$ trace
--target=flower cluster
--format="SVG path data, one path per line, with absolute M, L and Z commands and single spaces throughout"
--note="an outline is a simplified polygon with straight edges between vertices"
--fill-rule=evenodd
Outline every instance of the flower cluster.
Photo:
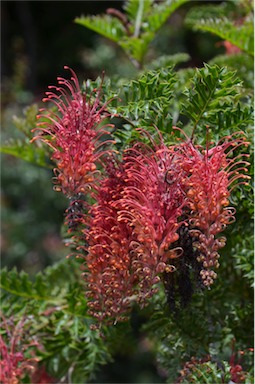
M 59 79 L 60 88 L 56 87 L 59 95 L 49 92 L 46 100 L 53 100 L 58 109 L 59 115 L 50 114 L 45 121 L 37 123 L 41 134 L 36 136 L 53 148 L 52 158 L 56 163 L 57 187 L 71 199 L 67 213 L 67 220 L 70 230 L 76 229 L 75 237 L 79 239 L 79 250 L 84 254 L 84 276 L 87 286 L 86 294 L 89 299 L 90 313 L 100 321 L 107 320 L 111 321 L 123 320 L 133 301 L 142 306 L 146 305 L 150 297 L 156 292 L 158 282 L 163 281 L 169 304 L 173 301 L 173 275 L 179 273 L 178 283 L 183 294 L 182 303 L 187 302 L 191 291 L 190 287 L 189 270 L 194 269 L 202 285 L 209 287 L 217 276 L 215 271 L 219 266 L 219 257 L 218 250 L 225 245 L 225 238 L 219 235 L 234 219 L 235 210 L 228 205 L 232 186 L 245 181 L 248 162 L 243 154 L 234 155 L 234 149 L 248 145 L 242 133 L 223 138 L 216 146 L 207 144 L 205 149 L 195 145 L 191 139 L 169 146 L 165 144 L 162 136 L 158 131 L 154 139 L 144 131 L 140 130 L 141 140 L 125 150 L 122 157 L 109 148 L 102 152 L 101 147 L 113 141 L 105 138 L 108 131 L 100 124 L 108 114 L 105 106 L 100 105 L 99 91 L 95 90 L 96 96 L 93 102 L 81 90 L 74 72 L 71 81 Z M 146 145 L 143 141 L 144 137 L 150 140 Z
M 92 207 L 90 212 L 91 216 L 90 229 L 87 236 L 88 248 L 88 254 L 86 258 L 87 271 L 84 275 L 88 285 L 87 296 L 92 300 L 89 304 L 91 314 L 101 320 L 107 317 L 120 320 L 122 314 L 126 312 L 131 302 L 135 301 L 143 306 L 146 302 L 156 291 L 155 286 L 160 280 L 160 276 L 163 272 L 172 273 L 176 268 L 171 264 L 171 260 L 180 256 L 182 251 L 179 247 L 171 248 L 171 244 L 178 240 L 179 236 L 177 231 L 181 224 L 177 219 L 181 214 L 185 196 L 181 188 L 177 184 L 178 165 L 173 158 L 168 148 L 162 143 L 152 148 L 141 143 L 135 145 L 126 151 L 122 162 L 114 163 L 113 158 L 108 159 L 107 176 L 102 182 L 97 194 L 97 203 Z

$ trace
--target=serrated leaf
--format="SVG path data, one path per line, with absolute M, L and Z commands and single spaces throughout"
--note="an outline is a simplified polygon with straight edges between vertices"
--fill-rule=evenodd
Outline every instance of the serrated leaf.
M 163 121 L 170 112 L 169 109 L 169 104 L 172 97 L 175 81 L 175 74 L 171 68 L 166 68 L 158 70 L 145 72 L 136 80 L 133 80 L 123 85 L 120 95 L 120 99 L 122 100 L 122 104 L 117 107 L 117 112 L 129 121 L 131 121 L 136 125 L 143 125 L 146 120 L 146 126 L 151 125 L 156 125 L 160 128 L 162 128 Z
M 146 54 L 148 50 L 149 45 L 155 37 L 156 33 L 164 24 L 175 10 L 188 0 L 169 0 L 158 3 L 150 0 L 142 1 L 134 1 L 132 0 L 127 7 L 128 13 L 129 11 L 133 18 L 136 11 L 136 16 L 134 20 L 134 24 L 132 30 L 135 32 L 130 36 L 126 35 L 123 39 L 119 41 L 119 45 L 126 51 L 128 55 L 137 61 L 142 66 Z
M 242 89 L 240 81 L 235 75 L 235 73 L 227 70 L 227 68 L 220 68 L 216 66 L 210 66 L 206 64 L 204 68 L 198 69 L 191 82 L 191 88 L 186 91 L 186 99 L 183 103 L 183 107 L 182 114 L 187 116 L 192 120 L 194 129 L 199 125 L 206 125 L 209 121 L 215 125 L 217 120 L 216 117 L 218 113 L 226 111 L 226 108 L 231 109 L 234 103 L 238 103 L 242 93 Z
M 233 55 L 219 55 L 209 61 L 209 65 L 217 65 L 220 67 L 226 66 L 229 70 L 236 71 L 238 77 L 242 80 L 244 85 L 247 90 L 251 89 L 251 93 L 253 96 L 254 76 L 254 61 L 252 57 L 244 53 L 241 53 Z
M 135 60 L 135 62 L 139 63 L 139 67 L 141 68 L 143 63 L 144 56 L 146 55 L 148 48 L 149 43 L 153 40 L 154 36 L 153 32 L 144 32 L 141 37 L 134 36 L 128 37 L 124 37 L 121 41 L 120 39 L 119 44 L 124 50 L 131 59 L 131 60 Z
M 206 6 L 198 8 L 194 7 L 188 14 L 186 20 L 187 25 L 191 26 L 195 31 L 199 30 L 204 32 L 208 32 L 212 33 L 229 42 L 250 55 L 254 57 L 254 33 L 253 20 L 248 17 L 241 23 L 237 22 L 233 19 L 228 18 L 225 16 L 221 16 L 217 15 L 218 7 L 215 11 L 214 8 L 208 8 L 208 10 Z
M 187 0 L 165 0 L 167 1 L 156 3 L 154 2 L 153 6 L 147 18 L 146 23 L 147 21 L 147 27 L 146 25 L 145 30 L 147 29 L 154 32 L 157 32 L 167 20 L 173 13 L 177 9 L 183 4 L 189 1 Z
M 115 42 L 122 47 L 133 63 L 139 68 L 141 68 L 150 43 L 155 37 L 156 32 L 160 29 L 173 12 L 184 3 L 189 0 L 167 0 L 158 4 L 153 0 L 146 0 L 142 1 L 130 0 L 125 3 L 124 8 L 127 14 L 128 24 L 124 26 L 118 18 L 109 15 L 99 16 L 84 16 L 75 19 L 75 22 L 88 28 Z
M 10 294 L 22 298 L 26 300 L 40 300 L 44 301 L 48 303 L 60 303 L 60 298 L 55 298 L 50 295 L 50 287 L 47 289 L 47 284 L 43 282 L 42 277 L 37 277 L 35 284 L 32 283 L 28 275 L 23 271 L 19 274 L 16 269 L 9 271 L 6 269 L 2 269 L 0 277 L 1 277 L 0 288 L 6 291 Z
M 31 138 L 31 130 L 36 127 L 37 119 L 37 115 L 39 111 L 38 106 L 39 105 L 33 104 L 28 106 L 24 109 L 23 113 L 25 117 L 20 117 L 14 116 L 13 119 L 14 124 L 18 130 L 22 132 L 26 137 Z
M 126 1 L 123 7 L 123 8 L 127 14 L 129 20 L 135 22 L 137 19 L 139 14 L 139 17 L 141 20 L 141 22 L 144 18 L 144 15 L 149 11 L 153 2 L 153 0 L 145 0 L 141 2 L 142 1 L 133 0 L 130 0 Z
M 82 25 L 115 42 L 118 42 L 124 35 L 124 28 L 122 24 L 118 19 L 113 17 L 109 15 L 104 15 L 102 16 L 84 16 L 75 18 L 75 23 Z
M 47 151 L 38 144 L 33 146 L 30 142 L 32 135 L 31 130 L 35 128 L 37 121 L 38 107 L 36 104 L 32 104 L 24 109 L 23 113 L 24 117 L 13 116 L 13 122 L 15 126 L 22 134 L 22 138 L 14 139 L 12 138 L 1 144 L 0 150 L 2 153 L 11 155 L 19 158 L 26 161 L 43 167 L 50 168 L 49 164 L 46 159 L 47 159 Z

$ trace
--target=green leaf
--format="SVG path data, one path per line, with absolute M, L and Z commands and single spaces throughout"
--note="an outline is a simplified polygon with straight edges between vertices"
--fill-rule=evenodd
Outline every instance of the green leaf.
M 183 103 L 183 107 L 182 114 L 189 117 L 192 121 L 194 129 L 199 125 L 203 127 L 210 122 L 210 124 L 217 125 L 219 113 L 224 113 L 228 110 L 232 110 L 234 102 L 237 104 L 242 94 L 242 87 L 239 79 L 235 75 L 235 73 L 227 70 L 227 68 L 220 68 L 216 66 L 210 66 L 205 64 L 204 68 L 198 69 L 191 82 L 191 87 L 186 90 L 186 99 Z
M 47 168 L 53 168 L 49 164 L 46 157 L 46 152 L 45 148 L 44 148 L 31 144 L 29 139 L 25 138 L 24 140 L 18 139 L 11 139 L 4 144 L 0 147 L 0 151 L 5 154 L 11 155 L 31 163 Z
M 166 0 L 159 3 L 153 0 L 145 0 L 141 1 L 133 0 L 129 0 L 124 4 L 124 9 L 127 14 L 127 22 L 125 23 L 119 20 L 118 16 L 114 17 L 110 15 L 98 16 L 84 16 L 75 19 L 75 22 L 88 28 L 117 43 L 124 50 L 136 67 L 141 68 L 143 65 L 145 55 L 148 51 L 149 45 L 155 37 L 156 33 L 163 25 L 174 11 L 188 0 Z M 125 18 L 125 14 L 121 16 Z
M 53 297 L 51 294 L 51 287 L 49 287 L 40 274 L 37 275 L 34 283 L 33 284 L 28 275 L 24 272 L 18 273 L 16 269 L 9 271 L 6 269 L 2 269 L 0 277 L 1 277 L 0 288 L 5 290 L 10 294 L 25 300 L 32 300 L 43 301 L 52 304 L 60 303 L 61 301 L 60 297 Z
M 252 56 L 254 56 L 254 32 L 253 21 L 251 17 L 247 17 L 241 24 L 238 20 L 228 18 L 225 16 L 218 16 L 219 7 L 215 8 L 211 7 L 207 8 L 206 6 L 204 7 L 193 7 L 191 11 L 187 14 L 186 23 L 193 29 L 197 31 L 210 32 L 229 42 L 242 50 Z
M 252 57 L 244 53 L 241 53 L 233 55 L 219 55 L 209 61 L 209 65 L 217 65 L 220 67 L 226 66 L 230 71 L 236 71 L 237 76 L 242 80 L 244 86 L 247 90 L 251 89 L 251 93 L 253 96 L 254 78 L 254 61 Z
M 150 0 L 144 1 L 135 1 L 133 0 L 128 2 L 126 9 L 133 18 L 136 11 L 136 17 L 132 28 L 133 32 L 132 36 L 127 36 L 120 40 L 119 44 L 131 58 L 136 60 L 140 64 L 140 68 L 143 64 L 144 58 L 148 50 L 149 45 L 155 37 L 156 33 L 160 29 L 175 10 L 188 0 L 168 0 L 158 3 Z
M 137 80 L 133 80 L 128 83 L 122 84 L 119 96 L 122 102 L 117 106 L 116 110 L 119 115 L 135 126 L 156 126 L 160 129 L 167 131 L 171 125 L 172 117 L 170 107 L 170 102 L 173 96 L 173 92 L 175 81 L 175 74 L 171 68 L 161 68 L 163 69 L 152 71 L 144 72 Z
M 121 40 L 119 41 L 119 45 L 123 48 L 126 53 L 131 59 L 138 68 L 142 68 L 144 56 L 146 55 L 150 42 L 154 39 L 154 35 L 155 36 L 153 32 L 144 32 L 141 37 L 133 36 L 129 37 L 125 37 Z
M 191 361 L 191 366 L 187 373 L 181 382 L 187 384 L 192 382 L 196 383 L 207 384 L 221 384 L 223 375 L 224 375 L 224 383 L 227 378 L 227 383 L 232 378 L 229 372 L 231 367 L 227 362 L 223 361 L 220 366 L 217 363 L 208 361 L 204 363 L 193 363 L 193 365 Z
M 124 28 L 122 24 L 118 19 L 113 17 L 109 15 L 104 15 L 102 16 L 84 16 L 75 18 L 75 23 L 79 24 L 86 27 L 99 34 L 115 42 L 118 42 L 124 35 Z
M 153 3 L 153 0 L 147 0 L 141 1 L 133 0 L 129 0 L 124 3 L 124 4 L 123 8 L 127 14 L 128 17 L 130 21 L 132 21 L 135 25 L 135 23 L 138 24 L 140 19 L 140 25 L 143 20 L 144 20 L 145 16 L 149 11 L 150 10 Z
M 31 131 L 36 127 L 37 121 L 38 107 L 36 104 L 32 104 L 24 109 L 23 113 L 24 117 L 20 117 L 14 116 L 13 119 L 14 124 L 17 130 L 21 132 L 21 137 L 17 138 L 13 138 L 9 139 L 2 143 L 0 150 L 3 153 L 8 154 L 14 156 L 31 163 L 47 168 L 51 168 L 47 161 L 47 157 L 48 151 L 44 148 L 38 143 L 32 145 L 30 142 L 32 135 Z
M 83 382 L 91 377 L 101 364 L 108 362 L 111 358 L 105 341 L 100 337 L 99 333 L 91 330 L 90 326 L 92 322 L 87 315 L 87 307 L 79 270 L 75 261 L 65 260 L 45 269 L 43 273 L 37 274 L 33 280 L 24 272 L 18 272 L 14 268 L 11 272 L 6 269 L 1 270 L 1 306 L 3 313 L 6 318 L 13 316 L 18 320 L 24 316 L 28 316 L 32 319 L 30 333 L 36 336 L 43 348 L 39 350 L 37 356 L 47 368 L 47 372 L 58 378 L 72 375 L 73 382 Z M 69 372 L 69 367 L 73 366 L 72 373 Z
M 37 121 L 37 115 L 39 112 L 38 106 L 39 105 L 33 104 L 26 107 L 23 112 L 24 116 L 25 117 L 19 117 L 15 116 L 13 117 L 13 121 L 17 129 L 25 135 L 26 137 L 31 138 L 31 130 L 35 128 Z
M 167 0 L 165 1 L 156 3 L 154 2 L 151 10 L 150 13 L 147 18 L 146 22 L 147 24 L 144 29 L 147 30 L 153 31 L 154 33 L 158 31 L 168 19 L 175 11 L 177 9 L 183 4 L 189 1 L 187 0 Z

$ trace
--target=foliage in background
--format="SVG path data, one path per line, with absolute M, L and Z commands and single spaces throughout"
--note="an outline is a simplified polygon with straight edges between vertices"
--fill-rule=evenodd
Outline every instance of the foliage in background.
M 76 22 L 92 30 L 117 43 L 125 52 L 137 68 L 142 68 L 144 63 L 145 56 L 148 50 L 149 45 L 155 37 L 157 32 L 175 10 L 188 0 L 178 0 L 166 1 L 158 3 L 150 0 L 145 0 L 143 1 L 127 1 L 123 7 L 125 14 L 115 9 L 109 8 L 107 11 L 108 15 L 98 16 L 89 16 L 76 18 Z
M 42 346 L 37 353 L 37 357 L 50 375 L 64 382 L 93 382 L 111 380 L 97 369 L 122 353 L 118 345 L 125 345 L 126 350 L 133 351 L 144 342 L 144 334 L 150 341 L 146 349 L 157 358 L 158 376 L 154 380 L 187 382 L 229 382 L 230 378 L 236 382 L 251 382 L 253 373 L 249 355 L 244 353 L 241 365 L 244 376 L 231 376 L 231 341 L 236 338 L 236 350 L 244 350 L 251 347 L 253 323 L 252 285 L 253 281 L 253 235 L 251 187 L 240 187 L 233 192 L 232 203 L 237 209 L 236 222 L 227 229 L 227 245 L 221 252 L 221 263 L 218 279 L 209 291 L 196 291 L 189 308 L 178 308 L 178 312 L 171 312 L 167 306 L 163 288 L 151 301 L 149 307 L 142 311 L 134 308 L 130 323 L 121 324 L 103 329 L 104 337 L 89 328 L 92 321 L 88 315 L 83 283 L 81 278 L 79 261 L 73 259 L 56 262 L 35 276 L 29 276 L 22 271 L 2 269 L 1 274 L 2 308 L 5 318 L 15 318 L 16 323 L 25 316 L 30 318 L 30 334 L 35 336 Z M 188 61 L 187 53 L 159 57 L 153 62 L 146 62 L 150 44 L 171 14 L 186 1 L 166 1 L 159 3 L 151 1 L 140 2 L 128 0 L 122 14 L 111 9 L 106 16 L 80 17 L 75 21 L 118 43 L 138 69 L 131 79 L 115 76 L 105 79 L 102 88 L 102 102 L 115 98 L 109 105 L 115 127 L 114 135 L 120 152 L 138 137 L 134 127 L 144 127 L 152 133 L 154 124 L 162 131 L 167 142 L 173 143 L 172 126 L 176 125 L 182 128 L 187 135 L 193 135 L 199 143 L 205 143 L 205 125 L 210 126 L 210 140 L 216 142 L 222 137 L 242 129 L 252 143 L 253 110 L 252 5 L 249 1 L 224 3 L 216 6 L 191 6 L 187 16 L 187 26 L 198 31 L 213 33 L 241 49 L 242 53 L 215 57 L 201 68 L 179 68 L 180 64 Z M 2 152 L 44 167 L 51 167 L 47 159 L 48 155 L 43 147 L 28 144 L 31 137 L 30 129 L 34 127 L 37 107 L 31 106 L 26 110 L 24 118 L 16 119 L 16 125 L 21 133 L 18 138 L 3 145 Z M 43 202 L 47 189 L 35 177 L 36 195 Z M 101 83 L 101 77 L 94 81 L 85 82 L 87 90 L 97 88 Z M 59 212 L 68 205 L 64 199 L 57 203 Z M 42 169 L 38 175 L 44 181 L 50 174 Z M 38 226 L 44 214 L 43 209 L 36 214 Z M 47 216 L 40 230 L 42 234 L 47 226 Z M 194 355 L 197 365 L 187 365 Z M 17 175 L 8 174 L 10 180 L 19 180 Z M 208 355 L 213 356 L 211 361 L 201 361 Z M 232 27 L 234 18 L 238 27 Z M 8 336 L 2 330 L 4 341 Z M 250 149 L 252 163 L 253 145 Z M 28 220 L 26 231 L 30 231 Z M 48 247 L 55 243 L 48 242 Z

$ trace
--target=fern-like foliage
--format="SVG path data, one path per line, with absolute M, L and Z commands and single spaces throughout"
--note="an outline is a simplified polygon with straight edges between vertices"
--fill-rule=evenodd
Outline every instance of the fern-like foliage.
M 5 268 L 1 270 L 1 279 L 0 286 L 4 294 L 9 294 L 14 295 L 21 300 L 17 303 L 22 309 L 25 303 L 34 300 L 43 302 L 47 304 L 60 304 L 64 301 L 64 297 L 69 288 L 69 283 L 74 282 L 77 276 L 75 265 L 73 263 L 65 261 L 56 264 L 46 269 L 43 274 L 39 272 L 33 280 L 31 280 L 28 274 L 22 271 L 20 273 L 14 268 L 11 272 Z M 54 287 L 47 284 L 48 279 L 52 282 L 54 282 Z M 69 272 L 72 271 L 72 274 Z
M 74 18 L 76 23 L 88 28 L 111 40 L 112 41 L 117 42 L 122 38 L 123 38 L 125 32 L 122 24 L 118 19 L 114 18 L 109 15 L 105 15 L 101 16 L 82 16 L 78 18 Z
M 253 124 L 253 109 L 252 94 L 244 88 L 242 83 L 233 71 L 229 71 L 226 67 L 211 66 L 206 64 L 202 69 L 187 69 L 176 72 L 173 67 L 164 67 L 159 69 L 143 71 L 137 79 L 128 82 L 124 81 L 111 85 L 115 90 L 115 98 L 109 106 L 110 110 L 129 124 L 121 128 L 117 128 L 115 137 L 127 143 L 135 138 L 134 133 L 130 127 L 145 127 L 156 126 L 167 135 L 172 129 L 173 124 L 181 127 L 191 136 L 193 131 L 200 139 L 205 140 L 205 126 L 210 126 L 213 137 L 216 141 L 223 135 L 227 135 L 239 130 L 248 131 Z M 109 98 L 109 87 L 105 88 Z
M 154 2 L 152 8 L 148 14 L 147 19 L 148 23 L 145 27 L 145 30 L 151 30 L 156 33 L 167 20 L 174 11 L 178 9 L 181 5 L 187 2 L 186 0 L 166 0 L 165 2 L 161 2 L 157 3 Z
M 159 3 L 153 0 L 146 0 L 142 1 L 132 0 L 127 0 L 123 7 L 126 13 L 125 14 L 113 9 L 108 10 L 109 15 L 91 16 L 83 16 L 75 19 L 75 22 L 90 29 L 115 42 L 121 47 L 122 47 L 133 63 L 140 69 L 144 63 L 144 58 L 148 50 L 149 45 L 154 38 L 157 32 L 167 20 L 174 11 L 188 0 L 165 0 Z
M 52 376 L 62 380 L 69 375 L 73 382 L 83 382 L 94 374 L 99 366 L 110 360 L 109 353 L 107 347 L 98 333 L 90 329 L 91 321 L 86 317 L 87 305 L 83 292 L 79 269 L 73 261 L 64 261 L 47 268 L 44 272 L 37 274 L 33 280 L 24 272 L 17 273 L 17 270 L 8 271 L 4 268 L 1 272 L 1 307 L 5 316 L 23 316 L 32 315 L 31 328 L 31 334 L 36 334 L 44 349 L 38 352 L 41 362 L 47 366 L 47 370 Z
M 244 87 L 248 90 L 250 89 L 252 93 L 254 82 L 254 61 L 252 57 L 244 53 L 240 53 L 233 55 L 219 55 L 209 61 L 209 65 L 216 65 L 220 67 L 226 67 L 232 71 L 236 71 L 237 76 L 242 80 Z
M 236 260 L 236 264 L 238 269 L 240 269 L 243 276 L 248 281 L 249 281 L 251 286 L 255 285 L 254 284 L 254 258 L 253 239 L 252 232 L 250 237 L 246 236 L 245 238 L 240 238 L 233 249 L 233 256 Z
M 186 97 L 183 102 L 181 114 L 191 119 L 187 126 L 192 128 L 193 132 L 204 129 L 207 124 L 213 129 L 215 133 L 221 132 L 221 135 L 230 133 L 232 129 L 245 128 L 246 124 L 250 124 L 252 120 L 252 108 L 240 104 L 240 99 L 245 93 L 241 82 L 234 72 L 228 71 L 225 67 L 210 66 L 205 64 L 204 68 L 198 69 L 194 77 L 192 78 L 190 87 L 185 92 Z
M 172 100 L 175 81 L 175 73 L 171 67 L 152 71 L 144 72 L 137 80 L 133 80 L 123 85 L 119 96 L 122 102 L 117 108 L 117 113 L 126 119 L 132 122 L 133 125 L 138 126 L 144 126 L 155 125 L 159 128 L 165 130 L 171 121 L 170 100 Z
M 231 19 L 222 14 L 219 15 L 219 7 L 203 7 L 194 7 L 188 14 L 186 20 L 187 25 L 198 31 L 208 32 L 212 33 L 236 46 L 238 48 L 252 56 L 254 56 L 254 31 L 253 22 L 251 17 L 247 17 L 246 19 L 239 20 Z
M 216 287 L 210 292 L 198 292 L 194 295 L 192 304 L 189 308 L 183 309 L 175 313 L 167 313 L 164 304 L 164 297 L 159 295 L 153 302 L 153 314 L 149 323 L 144 326 L 144 330 L 151 335 L 152 340 L 156 345 L 158 362 L 168 373 L 167 383 L 183 382 L 182 381 L 177 381 L 178 373 L 183 370 L 184 362 L 189 361 L 191 356 L 202 357 L 211 355 L 212 359 L 208 367 L 207 374 L 202 365 L 197 365 L 191 373 L 194 374 L 193 379 L 185 382 L 212 383 L 229 382 L 229 380 L 221 381 L 214 376 L 218 368 L 222 369 L 222 363 L 226 365 L 226 371 L 220 371 L 221 376 L 230 379 L 229 372 L 229 362 L 231 354 L 229 347 L 232 339 L 236 338 L 240 349 L 248 348 L 251 344 L 250 338 L 245 333 L 245 329 L 236 325 L 246 319 L 250 318 L 250 327 L 252 327 L 251 319 L 253 311 L 250 299 L 253 294 L 251 289 L 247 291 L 244 287 L 242 298 L 238 297 L 238 293 L 233 290 L 232 286 L 237 278 L 233 265 L 231 267 L 228 260 L 228 267 L 227 272 L 230 276 L 222 276 L 222 280 L 225 279 L 220 286 Z M 245 316 L 242 310 L 236 311 L 232 308 L 236 308 L 241 305 L 245 306 Z M 222 350 L 223 344 L 222 340 L 229 345 L 224 352 Z M 252 364 L 247 359 L 247 368 L 252 371 Z M 216 362 L 221 363 L 220 367 L 217 365 L 210 366 Z M 205 376 L 198 376 L 201 369 Z M 222 300 L 225 303 L 223 307 L 219 307 Z M 245 300 L 242 304 L 240 300 Z

